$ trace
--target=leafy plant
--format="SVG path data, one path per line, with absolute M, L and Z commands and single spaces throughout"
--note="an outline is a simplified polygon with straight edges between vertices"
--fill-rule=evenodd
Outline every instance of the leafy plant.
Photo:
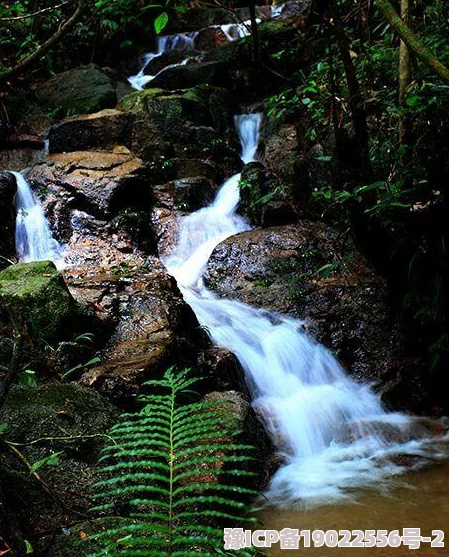
M 27 369 L 18 374 L 18 378 L 19 384 L 25 386 L 36 387 L 37 385 L 36 373 L 32 370 Z
M 64 452 L 60 451 L 58 452 L 52 452 L 45 457 L 35 462 L 30 468 L 29 473 L 31 475 L 35 473 L 44 466 L 58 466 L 60 462 L 59 456 Z
M 91 344 L 93 343 L 93 339 L 94 337 L 93 333 L 86 332 L 84 333 L 79 333 L 75 335 L 74 334 L 73 342 L 80 344 L 85 344 L 83 343 Z
M 101 362 L 101 358 L 97 356 L 94 357 L 88 361 L 82 364 L 78 364 L 75 366 L 71 368 L 62 374 L 62 378 L 64 378 L 72 374 L 77 371 L 81 370 L 87 367 L 90 367 L 96 364 Z
M 238 478 L 253 475 L 243 468 L 252 458 L 244 453 L 253 447 L 234 443 L 231 437 L 238 432 L 226 406 L 217 409 L 217 403 L 197 402 L 181 404 L 179 399 L 192 392 L 188 389 L 199 379 L 189 376 L 189 370 L 177 371 L 171 367 L 165 373 L 163 379 L 146 382 L 155 392 L 139 397 L 146 404 L 139 413 L 124 414 L 121 421 L 110 430 L 111 442 L 104 448 L 102 457 L 103 471 L 107 478 L 95 484 L 95 498 L 102 503 L 93 510 L 111 513 L 118 503 L 129 510 L 130 523 L 97 533 L 91 538 L 99 544 L 99 549 L 89 557 L 109 556 L 182 557 L 211 556 L 221 552 L 223 545 L 223 530 L 217 526 L 224 521 L 247 521 L 248 506 L 244 499 L 255 494 L 253 490 L 237 485 Z M 241 556 L 252 555 L 249 548 L 236 553 Z M 220 478 L 224 475 L 234 481 L 225 483 Z

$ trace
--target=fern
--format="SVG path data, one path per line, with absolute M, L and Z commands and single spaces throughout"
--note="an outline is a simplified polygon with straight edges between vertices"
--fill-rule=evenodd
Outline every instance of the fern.
M 124 414 L 120 422 L 110 430 L 111 441 L 104 449 L 100 460 L 105 478 L 94 485 L 95 493 L 94 498 L 100 502 L 93 510 L 111 514 L 118 505 L 127 508 L 128 519 L 119 527 L 110 528 L 91 537 L 99 546 L 89 557 L 178 557 L 223 555 L 223 525 L 235 524 L 240 528 L 248 519 L 249 508 L 245 500 L 256 493 L 237 484 L 239 478 L 254 475 L 244 468 L 252 458 L 246 454 L 254 447 L 233 442 L 233 437 L 238 431 L 225 405 L 217 409 L 217 403 L 195 402 L 182 405 L 178 401 L 198 379 L 189 376 L 189 370 L 177 371 L 170 367 L 161 380 L 148 381 L 145 385 L 152 387 L 153 393 L 139 398 L 146 405 L 137 414 Z M 232 552 L 241 557 L 255 555 L 252 548 Z

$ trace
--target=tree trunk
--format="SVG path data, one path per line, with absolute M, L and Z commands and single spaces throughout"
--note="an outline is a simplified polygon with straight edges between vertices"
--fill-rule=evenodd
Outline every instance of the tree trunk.
M 389 0 L 376 0 L 378 6 L 383 15 L 398 34 L 410 50 L 435 74 L 445 83 L 449 86 L 449 69 L 441 63 L 419 38 L 414 35 L 406 24 L 402 20 L 393 7 Z
M 410 52 L 406 43 L 401 39 L 400 43 L 399 60 L 399 107 L 404 108 L 406 93 L 411 81 Z M 409 134 L 409 116 L 401 113 L 399 121 L 399 145 L 406 145 Z M 409 28 L 410 20 L 410 0 L 401 0 L 401 17 L 404 24 Z
M 345 32 L 335 0 L 329 0 L 329 12 L 332 19 L 341 59 L 343 64 L 349 92 L 349 97 L 348 101 L 355 134 L 359 149 L 362 175 L 361 178 L 369 183 L 372 176 L 372 170 L 369 155 L 369 137 L 364 106 L 364 100 L 360 88 L 355 69 L 351 57 L 349 41 Z
M 256 15 L 255 4 L 255 0 L 250 0 L 249 3 L 250 18 L 251 26 L 251 32 L 253 52 L 252 53 L 253 57 L 253 61 L 256 67 L 258 67 L 260 63 L 260 50 L 258 28 Z

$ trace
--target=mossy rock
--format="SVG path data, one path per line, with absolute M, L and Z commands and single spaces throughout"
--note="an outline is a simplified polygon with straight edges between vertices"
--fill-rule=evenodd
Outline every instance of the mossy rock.
M 32 387 L 15 387 L 11 390 L 1 414 L 1 421 L 9 423 L 8 432 L 8 438 L 18 442 L 40 437 L 50 437 L 61 438 L 63 428 L 68 436 L 92 435 L 106 433 L 116 416 L 116 411 L 110 402 L 106 400 L 95 390 L 75 384 L 67 384 L 55 383 Z M 76 444 L 71 443 L 70 448 L 73 452 L 75 445 L 78 452 L 83 446 L 89 446 L 101 444 L 101 438 L 96 439 L 80 438 Z M 52 444 L 52 450 L 68 449 L 66 443 L 55 440 Z M 92 455 L 86 454 L 86 458 L 90 459 Z M 31 450 L 40 450 L 38 446 Z
M 25 535 L 34 545 L 37 538 L 73 524 L 74 518 L 71 508 L 85 515 L 94 504 L 91 497 L 90 486 L 101 478 L 97 465 L 97 461 L 107 433 L 117 418 L 117 409 L 97 392 L 90 388 L 72 384 L 55 383 L 33 387 L 13 386 L 0 413 L 0 423 L 7 423 L 6 440 L 20 444 L 20 451 L 29 463 L 36 463 L 56 452 L 58 460 L 54 465 L 43 465 L 39 470 L 39 475 L 64 502 L 63 507 L 40 489 L 36 489 L 36 482 L 30 475 L 27 467 L 10 451 L 3 451 L 0 460 L 0 474 L 5 502 Z
M 71 295 L 62 276 L 51 261 L 39 261 L 41 262 L 20 263 L 9 267 L 0 273 L 0 311 L 6 323 L 12 320 L 19 326 L 26 328 L 33 338 L 46 341 L 51 340 L 62 339 L 66 335 L 83 329 L 86 317 Z
M 92 65 L 72 69 L 56 75 L 36 88 L 36 96 L 44 108 L 61 117 L 79 114 L 86 114 L 96 112 L 105 108 L 113 108 L 117 102 L 116 87 L 110 77 L 98 67 Z
M 130 110 L 134 113 L 146 114 L 163 134 L 166 139 L 176 138 L 179 125 L 185 120 L 201 125 L 206 125 L 210 123 L 207 107 L 203 100 L 194 89 L 189 89 L 180 93 L 171 94 L 158 88 L 135 92 L 126 96 L 121 100 L 120 105 L 125 109 Z

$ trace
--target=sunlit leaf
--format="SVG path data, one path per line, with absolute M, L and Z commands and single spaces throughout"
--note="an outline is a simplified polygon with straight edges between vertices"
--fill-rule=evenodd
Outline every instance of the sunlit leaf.
M 168 22 L 168 14 L 165 12 L 163 12 L 155 19 L 154 24 L 154 28 L 156 33 L 159 34 L 166 26 Z

